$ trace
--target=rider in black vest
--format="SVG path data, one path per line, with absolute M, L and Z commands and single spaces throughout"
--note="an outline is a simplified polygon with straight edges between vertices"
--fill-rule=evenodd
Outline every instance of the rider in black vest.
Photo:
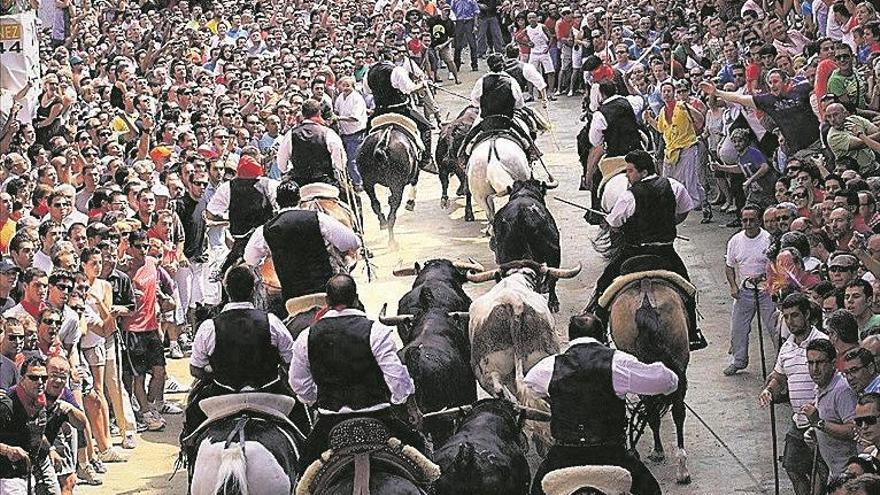
M 206 215 L 209 220 L 220 221 L 228 216 L 230 233 L 234 239 L 234 243 L 221 269 L 223 273 L 240 258 L 253 231 L 273 216 L 273 206 L 270 196 L 270 179 L 263 177 L 263 168 L 252 156 L 245 155 L 240 158 L 237 170 L 237 176 L 227 183 L 221 184 L 206 209 Z M 222 203 L 218 200 L 222 197 L 227 200 Z
M 428 81 L 414 83 L 410 78 L 405 68 L 394 65 L 391 53 L 387 50 L 382 50 L 380 54 L 380 60 L 368 70 L 366 81 L 369 89 L 373 94 L 375 109 L 368 122 L 368 130 L 371 126 L 372 119 L 378 116 L 389 113 L 396 113 L 407 117 L 414 121 L 419 130 L 425 151 L 421 157 L 420 168 L 431 173 L 437 173 L 436 167 L 433 163 L 431 148 L 431 124 L 420 112 L 411 106 L 409 94 L 426 86 Z
M 252 301 L 254 291 L 255 277 L 248 267 L 240 265 L 229 269 L 224 280 L 224 286 L 230 301 L 218 316 L 200 325 L 193 345 L 189 371 L 199 381 L 193 388 L 187 408 L 181 441 L 194 431 L 206 418 L 198 404 L 203 398 L 246 392 L 261 392 L 293 396 L 288 384 L 281 378 L 281 368 L 287 369 L 291 361 L 293 340 L 283 323 L 275 316 L 254 308 Z M 189 465 L 193 467 L 197 446 L 193 442 L 182 443 Z
M 290 130 L 290 154 L 287 172 L 290 177 L 300 185 L 304 185 L 315 182 L 323 182 L 339 187 L 339 183 L 328 144 L 328 140 L 335 131 L 316 121 L 320 116 L 321 108 L 319 103 L 309 99 L 303 105 L 302 109 L 303 121 Z M 341 139 L 337 135 L 338 143 L 341 147 Z
M 598 306 L 598 299 L 620 273 L 621 265 L 630 258 L 641 255 L 656 255 L 665 262 L 664 268 L 674 272 L 689 280 L 687 269 L 673 246 L 678 232 L 676 225 L 686 218 L 693 204 L 683 185 L 675 180 L 657 176 L 654 161 L 651 155 L 645 151 L 637 150 L 626 154 L 627 169 L 626 173 L 631 185 L 629 190 L 621 195 L 612 209 L 605 217 L 610 227 L 621 229 L 623 236 L 622 245 L 615 256 L 607 264 L 603 273 L 596 283 L 595 293 L 587 308 L 603 320 L 607 319 L 607 312 Z M 689 334 L 691 350 L 706 348 L 706 341 L 696 324 L 696 303 L 694 297 L 685 297 L 684 301 L 689 317 Z
M 489 72 L 477 81 L 471 93 L 472 105 L 480 107 L 480 119 L 476 121 L 464 139 L 458 153 L 463 154 L 473 139 L 483 132 L 502 129 L 512 131 L 530 148 L 534 148 L 534 143 L 526 130 L 521 128 L 513 119 L 515 110 L 524 108 L 523 94 L 519 83 L 505 71 L 503 58 L 498 54 L 490 54 L 487 58 Z
M 244 252 L 245 263 L 255 267 L 268 255 L 272 256 L 277 277 L 281 285 L 281 298 L 269 298 L 269 311 L 280 317 L 287 317 L 285 303 L 288 299 L 305 295 L 323 292 L 327 282 L 334 273 L 327 247 L 329 243 L 342 253 L 360 248 L 360 239 L 351 229 L 323 213 L 296 208 L 300 201 L 300 192 L 297 183 L 287 178 L 277 188 L 276 199 L 280 209 L 277 215 L 256 230 L 249 241 Z M 327 230 L 329 239 L 325 239 L 323 230 Z
M 392 433 L 404 443 L 424 451 L 424 439 L 403 418 L 407 415 L 397 406 L 407 404 L 411 417 L 415 416 L 414 386 L 407 370 L 397 356 L 397 348 L 390 338 L 391 329 L 371 320 L 359 309 L 358 296 L 354 280 L 349 275 L 335 275 L 327 284 L 326 291 L 329 310 L 315 323 L 297 337 L 290 375 L 290 384 L 300 401 L 317 408 L 319 416 L 303 448 L 301 460 L 303 470 L 327 449 L 330 430 L 338 423 L 354 417 L 371 417 L 383 421 Z
M 547 397 L 553 412 L 550 422 L 551 432 L 555 442 L 537 471 L 532 486 L 532 495 L 542 495 L 541 481 L 546 474 L 557 469 L 582 465 L 617 465 L 629 470 L 633 478 L 633 493 L 644 495 L 661 494 L 660 488 L 656 480 L 640 460 L 626 448 L 626 406 L 623 396 L 628 393 L 647 395 L 670 394 L 678 389 L 678 376 L 661 363 L 645 364 L 625 352 L 610 349 L 605 344 L 606 334 L 600 322 L 591 316 L 571 317 L 569 328 L 569 346 L 566 351 L 543 359 L 530 369 L 524 380 L 527 387 L 539 397 Z
M 592 146 L 584 170 L 583 181 L 590 183 L 592 208 L 599 209 L 599 187 L 602 177 L 598 164 L 602 158 L 621 157 L 634 150 L 643 149 L 641 140 L 640 127 L 636 119 L 636 115 L 632 105 L 627 98 L 618 94 L 616 85 L 610 81 L 604 81 L 598 84 L 600 95 L 602 99 L 598 112 L 594 113 L 589 126 L 589 139 Z M 601 219 L 598 215 L 588 211 L 588 222 L 596 224 L 600 223 Z

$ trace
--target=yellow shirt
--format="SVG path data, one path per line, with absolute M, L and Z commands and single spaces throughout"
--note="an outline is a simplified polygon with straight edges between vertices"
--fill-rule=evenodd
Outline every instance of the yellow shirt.
M 205 25 L 213 34 L 217 34 L 218 30 L 219 21 L 214 19 L 210 19 L 212 20 L 207 21 Z
M 12 238 L 15 234 L 17 229 L 17 223 L 10 218 L 3 225 L 0 229 L 0 252 L 4 253 L 4 254 L 8 253 L 9 244 Z
M 673 112 L 671 122 L 667 122 L 665 108 L 661 110 L 657 125 L 658 131 L 662 133 L 665 145 L 665 161 L 667 164 L 674 165 L 678 162 L 680 152 L 685 149 L 697 144 L 697 138 L 692 118 L 682 102 L 677 102 Z

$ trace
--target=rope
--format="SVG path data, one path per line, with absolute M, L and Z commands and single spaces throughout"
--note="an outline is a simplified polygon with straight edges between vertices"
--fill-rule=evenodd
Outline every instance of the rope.
M 728 445 L 687 402 L 683 402 L 685 406 L 691 413 L 709 432 L 718 442 L 733 458 L 746 474 L 760 493 L 768 493 L 762 486 L 761 483 L 732 450 Z

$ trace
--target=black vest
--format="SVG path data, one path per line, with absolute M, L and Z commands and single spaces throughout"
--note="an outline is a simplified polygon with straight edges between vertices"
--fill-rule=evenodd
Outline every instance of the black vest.
M 398 105 L 402 105 L 408 102 L 407 96 L 402 92 L 392 86 L 391 79 L 391 74 L 396 66 L 388 62 L 381 62 L 372 66 L 369 70 L 367 76 L 367 83 L 373 95 L 376 108 L 381 108 Z
M 256 188 L 258 178 L 245 179 L 241 178 L 235 178 L 230 181 L 230 200 L 229 217 L 230 223 L 229 230 L 233 236 L 242 236 L 249 233 L 257 227 L 264 224 L 272 215 L 272 205 L 267 195 Z
M 324 240 L 320 230 L 317 212 L 293 209 L 281 212 L 264 225 L 263 230 L 264 237 L 271 251 L 277 276 L 281 284 L 284 300 L 323 291 L 327 282 L 333 273 Z
M 238 391 L 247 385 L 257 390 L 279 378 L 279 366 L 281 358 L 277 348 L 272 345 L 268 316 L 265 311 L 254 309 L 232 309 L 222 313 L 213 319 L 215 331 L 215 344 L 214 351 L 209 359 L 215 382 Z
M 324 177 L 335 178 L 331 155 L 327 147 L 326 140 L 327 128 L 310 120 L 307 120 L 295 127 L 291 131 L 290 175 L 301 185 L 317 181 Z
M 528 87 L 528 82 L 525 77 L 523 71 L 523 64 L 521 61 L 514 59 L 507 59 L 505 62 L 505 66 L 504 70 L 519 84 L 521 89 L 525 92 Z
M 632 246 L 638 246 L 645 243 L 672 243 L 677 235 L 676 220 L 676 201 L 674 193 L 668 179 L 661 177 L 655 177 L 651 179 L 643 179 L 631 186 L 630 190 L 634 197 L 636 205 L 634 214 L 625 223 L 622 228 L 625 243 Z
M 558 445 L 572 446 L 608 446 L 625 447 L 626 415 L 625 402 L 615 394 L 612 382 L 612 358 L 615 351 L 599 343 L 587 343 L 572 346 L 565 352 L 556 357 L 552 376 L 549 387 L 549 399 L 553 413 L 550 422 L 551 432 Z
M 624 156 L 629 152 L 641 148 L 641 138 L 638 131 L 639 127 L 632 107 L 625 97 L 618 97 L 604 103 L 599 108 L 608 125 L 603 133 L 605 145 L 605 157 L 612 157 Z
M 482 82 L 482 94 L 480 98 L 480 116 L 484 118 L 495 115 L 502 115 L 513 119 L 515 101 L 513 93 L 511 88 L 513 79 L 505 74 L 500 74 L 490 73 L 483 77 Z
M 342 316 L 344 317 L 323 318 L 310 327 L 308 341 L 309 366 L 318 391 L 317 407 L 337 412 L 344 406 L 354 409 L 364 409 L 378 404 L 390 402 L 390 392 L 370 347 L 370 336 L 373 322 L 362 316 Z

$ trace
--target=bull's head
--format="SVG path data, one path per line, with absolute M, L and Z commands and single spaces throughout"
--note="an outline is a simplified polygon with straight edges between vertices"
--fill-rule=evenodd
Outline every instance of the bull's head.
M 508 186 L 507 191 L 511 198 L 524 195 L 532 198 L 544 204 L 544 198 L 546 191 L 558 187 L 558 183 L 551 177 L 551 182 L 540 181 L 535 179 L 523 180 L 517 180 L 510 186 Z
M 463 261 L 452 261 L 440 259 L 438 260 L 430 260 L 424 263 L 423 265 L 415 261 L 412 267 L 400 268 L 394 270 L 393 275 L 398 277 L 411 276 L 417 276 L 425 268 L 434 261 L 438 261 L 449 262 L 455 268 L 465 273 L 473 271 L 477 272 L 485 270 L 484 266 L 470 257 L 467 262 Z
M 583 266 L 579 263 L 575 267 L 566 269 L 562 268 L 549 267 L 545 264 L 539 264 L 531 260 L 516 260 L 501 265 L 496 269 L 474 273 L 467 273 L 468 280 L 474 283 L 480 283 L 494 279 L 499 280 L 508 274 L 509 271 L 521 268 L 526 268 L 531 270 L 537 274 L 558 279 L 565 279 L 572 278 L 578 274 Z

